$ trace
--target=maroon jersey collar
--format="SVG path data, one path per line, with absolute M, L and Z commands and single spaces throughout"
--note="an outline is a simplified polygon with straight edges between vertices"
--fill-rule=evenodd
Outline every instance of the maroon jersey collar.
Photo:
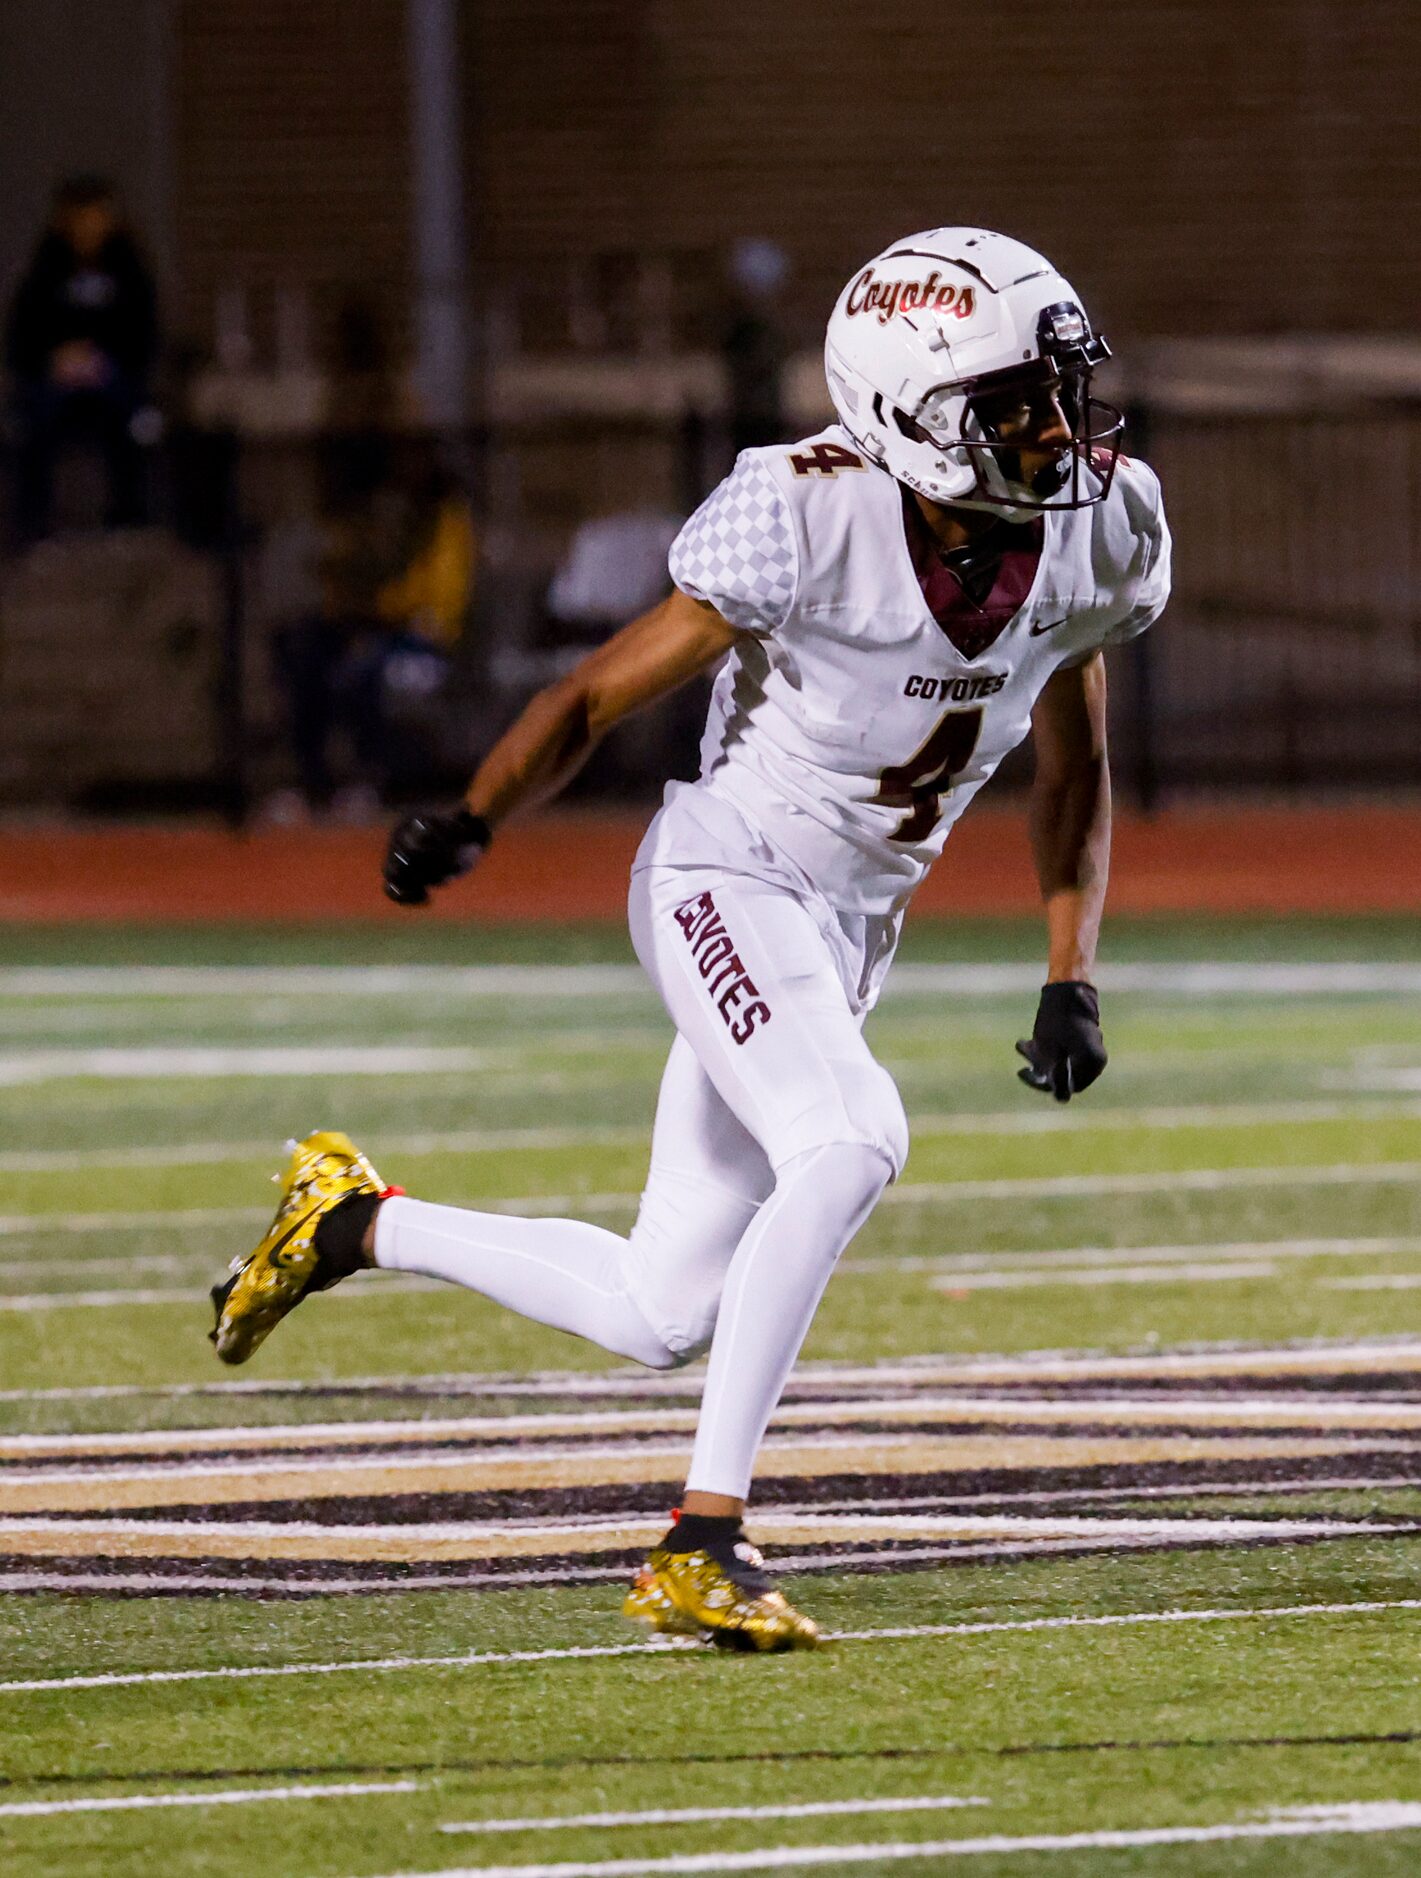
M 923 598 L 938 627 L 966 660 L 973 660 L 993 644 L 1025 602 L 1034 582 L 1043 546 L 1044 526 L 1041 517 L 1022 525 L 999 525 L 992 542 L 999 549 L 985 594 L 976 581 L 969 583 L 982 597 L 974 599 L 957 572 L 943 560 L 939 545 L 909 490 L 901 490 L 905 538 Z

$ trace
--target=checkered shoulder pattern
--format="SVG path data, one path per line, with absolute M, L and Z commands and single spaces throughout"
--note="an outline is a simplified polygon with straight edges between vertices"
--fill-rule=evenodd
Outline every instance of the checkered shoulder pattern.
M 687 521 L 669 551 L 669 569 L 676 587 L 714 606 L 733 626 L 768 633 L 782 626 L 794 601 L 798 574 L 798 557 L 786 500 L 763 461 L 748 452 Z

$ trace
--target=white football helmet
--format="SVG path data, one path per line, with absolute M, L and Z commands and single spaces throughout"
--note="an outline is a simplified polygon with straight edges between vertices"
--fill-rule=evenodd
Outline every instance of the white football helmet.
M 1104 500 L 1113 477 L 1123 426 L 1122 414 L 1090 396 L 1091 369 L 1111 355 L 1104 339 L 1094 334 L 1076 292 L 1042 255 L 1012 238 L 978 228 L 956 227 L 927 231 L 896 243 L 858 272 L 845 288 L 829 321 L 824 354 L 828 387 L 841 422 L 864 454 L 901 482 L 939 504 L 989 509 L 1017 521 L 1048 509 L 1080 509 Z M 1052 433 L 1033 449 L 1054 453 L 1054 462 L 1025 482 L 1020 458 L 1023 437 L 1006 445 L 995 428 L 1007 413 Z

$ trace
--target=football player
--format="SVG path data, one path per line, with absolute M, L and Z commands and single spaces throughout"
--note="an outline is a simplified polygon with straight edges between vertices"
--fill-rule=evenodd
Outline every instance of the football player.
M 648 1180 L 628 1238 L 587 1223 L 482 1214 L 392 1194 L 344 1135 L 319 1133 L 296 1145 L 271 1233 L 214 1293 L 218 1355 L 241 1363 L 298 1299 L 364 1265 L 445 1278 L 657 1370 L 710 1356 L 682 1511 L 627 1595 L 626 1612 L 652 1630 L 707 1634 L 726 1646 L 766 1651 L 814 1645 L 820 1632 L 775 1589 L 741 1525 L 757 1449 L 836 1261 L 905 1161 L 908 1128 L 896 1088 L 861 1036 L 894 952 L 905 907 L 967 804 L 1029 730 L 1036 746 L 1030 832 L 1047 922 L 1047 968 L 1022 1080 L 1061 1102 L 1088 1088 L 1106 1066 L 1093 973 L 1111 829 L 1103 650 L 1146 629 L 1166 603 L 1170 550 L 1156 476 L 1120 454 L 1121 416 L 1091 395 L 1092 370 L 1109 355 L 1072 286 L 1039 254 L 1007 236 L 960 226 L 913 235 L 872 260 L 845 287 L 828 326 L 825 370 L 839 422 L 796 444 L 748 450 L 683 528 L 670 553 L 673 593 L 537 697 L 481 764 L 459 808 L 409 817 L 394 830 L 384 871 L 388 894 L 410 907 L 475 866 L 504 818 L 557 790 L 615 722 L 717 665 L 698 781 L 671 784 L 635 860 L 630 889 L 631 937 L 677 1029 L 658 1099 Z

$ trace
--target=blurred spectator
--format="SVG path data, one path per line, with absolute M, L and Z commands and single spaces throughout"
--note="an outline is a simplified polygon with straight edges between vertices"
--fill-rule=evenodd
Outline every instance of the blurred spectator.
M 727 268 L 733 299 L 721 343 L 726 380 L 728 426 L 733 453 L 782 441 L 786 435 L 782 396 L 782 375 L 790 347 L 776 312 L 776 300 L 789 272 L 789 259 L 777 243 L 759 237 L 737 240 L 730 252 Z
M 670 590 L 667 556 L 684 518 L 646 505 L 591 518 L 578 525 L 548 589 L 544 604 L 544 630 L 550 674 L 563 669 L 664 598 Z M 617 730 L 598 750 L 575 786 L 574 793 L 634 793 L 649 777 L 684 773 L 689 753 L 695 751 L 705 710 L 704 687 L 691 684 Z
M 31 543 L 50 532 L 53 473 L 59 449 L 72 438 L 87 437 L 103 455 L 108 483 L 106 519 L 111 526 L 142 524 L 147 513 L 143 444 L 156 440 L 157 418 L 150 405 L 150 380 L 158 345 L 155 282 L 134 238 L 122 222 L 112 188 L 98 177 L 75 177 L 56 191 L 51 219 L 16 290 L 5 327 L 6 362 L 12 377 L 17 437 L 17 524 L 21 539 Z
M 668 552 L 681 526 L 680 517 L 651 508 L 641 508 L 589 519 L 578 527 L 547 591 L 546 610 L 555 628 L 563 628 L 567 639 L 580 645 L 599 642 L 659 601 L 669 591 Z
M 383 798 L 417 786 L 439 767 L 433 718 L 471 602 L 477 554 L 475 528 L 468 499 L 457 479 L 427 454 L 393 490 L 333 502 L 314 539 L 318 597 L 314 608 L 279 625 L 274 644 L 277 677 L 285 699 L 300 792 L 275 798 L 268 813 L 281 820 L 332 809 L 349 820 L 377 811 Z M 338 787 L 333 747 L 338 737 L 347 741 L 353 767 Z

